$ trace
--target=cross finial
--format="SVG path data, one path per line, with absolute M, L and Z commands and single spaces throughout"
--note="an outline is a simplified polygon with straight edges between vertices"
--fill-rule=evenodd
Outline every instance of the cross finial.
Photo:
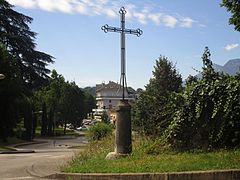
M 126 14 L 127 12 L 124 7 L 121 7 L 119 11 L 120 14 Z

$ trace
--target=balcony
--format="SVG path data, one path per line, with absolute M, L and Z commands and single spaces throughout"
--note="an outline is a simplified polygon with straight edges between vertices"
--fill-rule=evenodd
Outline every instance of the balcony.
M 121 100 L 122 98 L 122 96 L 97 96 L 96 98 L 97 102 L 99 100 Z M 128 100 L 134 100 L 135 99 L 134 96 L 125 96 L 125 99 Z

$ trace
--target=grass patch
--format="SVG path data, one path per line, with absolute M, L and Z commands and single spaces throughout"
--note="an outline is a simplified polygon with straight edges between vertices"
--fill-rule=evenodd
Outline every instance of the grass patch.
M 15 137 L 11 137 L 7 139 L 7 142 L 0 142 L 0 151 L 13 151 L 16 149 L 12 148 L 7 147 L 7 146 L 20 143 L 26 142 L 26 141 L 19 139 Z
M 89 144 L 84 151 L 79 153 L 69 165 L 63 168 L 63 172 L 80 173 L 110 173 L 143 172 L 176 172 L 183 171 L 206 170 L 227 169 L 231 169 L 240 168 L 240 149 L 225 150 L 221 150 L 209 152 L 199 152 L 201 151 L 187 152 L 161 151 L 158 155 L 147 154 L 146 150 L 153 142 L 146 140 L 138 139 L 133 142 L 133 151 L 132 155 L 122 159 L 114 160 L 105 160 L 106 155 L 114 149 L 114 139 L 111 137 L 98 142 L 94 142 Z
M 56 136 L 64 136 L 64 132 L 64 128 L 55 128 L 55 132 Z M 66 129 L 66 134 L 65 135 L 72 136 L 78 136 L 80 135 L 73 130 L 71 129 Z M 41 127 L 37 127 L 35 131 L 35 136 L 37 137 L 41 137 Z
M 56 128 L 55 130 L 56 136 L 63 136 L 64 134 L 64 129 L 62 128 Z M 64 135 L 77 136 L 79 135 L 72 129 L 66 129 L 66 134 Z
M 0 146 L 0 151 L 16 151 L 16 149 L 3 146 Z

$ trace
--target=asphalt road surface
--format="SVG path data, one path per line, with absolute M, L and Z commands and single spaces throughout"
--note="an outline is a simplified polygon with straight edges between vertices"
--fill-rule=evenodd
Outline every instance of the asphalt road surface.
M 82 149 L 71 148 L 69 147 L 83 146 L 87 143 L 84 137 L 76 137 L 78 138 L 70 137 L 60 137 L 53 139 L 40 139 L 34 140 L 40 143 L 38 144 L 25 145 L 17 148 L 19 149 L 30 150 L 34 150 L 36 153 L 27 153 L 5 154 L 0 154 L 0 180 L 12 180 L 17 179 L 15 180 L 28 179 L 39 179 L 48 175 L 53 174 L 60 171 L 61 167 L 69 161 L 70 161 L 75 154 Z

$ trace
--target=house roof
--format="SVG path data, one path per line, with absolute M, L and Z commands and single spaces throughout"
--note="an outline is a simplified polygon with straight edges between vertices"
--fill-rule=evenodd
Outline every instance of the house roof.
M 110 89 L 117 92 L 118 90 L 119 92 L 120 84 L 116 83 L 112 81 L 108 81 L 110 82 L 107 84 L 104 83 L 100 84 L 96 84 L 96 92 L 99 92 L 105 89 L 106 91 L 106 89 L 108 90 Z M 130 94 L 135 94 L 137 93 L 133 88 L 129 87 L 127 87 L 127 93 Z
M 96 87 L 96 92 L 98 92 L 104 89 L 117 89 L 115 90 L 119 89 L 120 86 L 121 85 L 112 81 L 108 81 L 110 82 L 107 84 L 103 83 L 101 84 L 97 84 Z

